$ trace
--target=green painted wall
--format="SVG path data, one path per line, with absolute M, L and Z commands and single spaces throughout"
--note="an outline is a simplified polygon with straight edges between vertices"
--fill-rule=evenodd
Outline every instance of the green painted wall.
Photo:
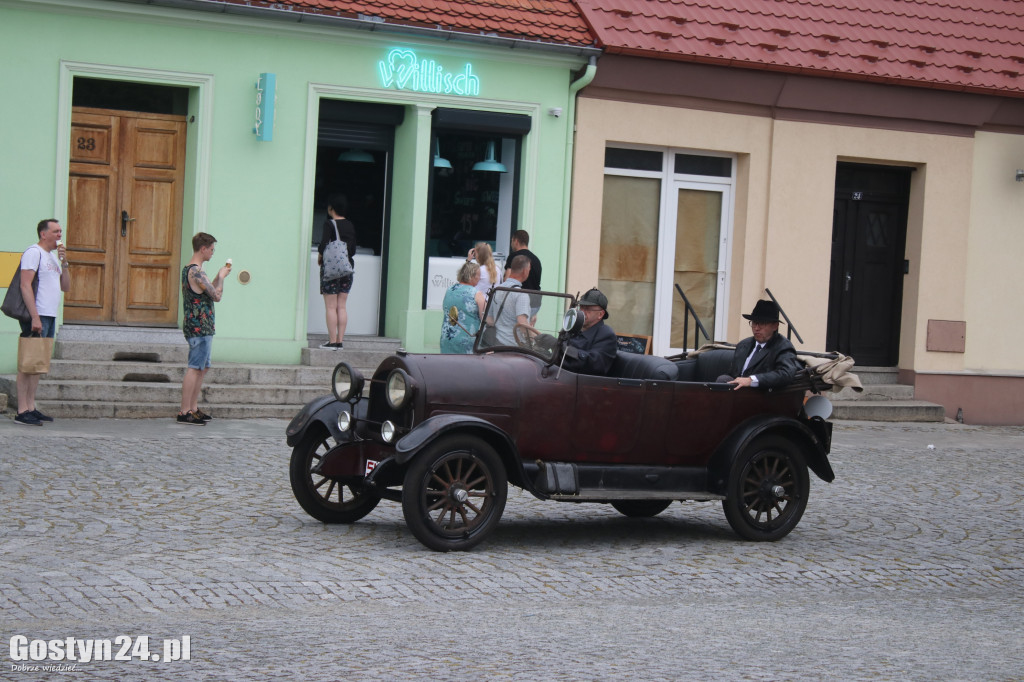
M 408 38 L 391 34 L 162 8 L 133 3 L 0 0 L 0 111 L 4 152 L 0 157 L 0 251 L 19 252 L 35 241 L 35 222 L 53 215 L 65 223 L 67 164 L 57 147 L 70 111 L 70 78 L 61 86 L 62 62 L 71 62 L 82 75 L 175 84 L 194 78 L 190 103 L 189 148 L 181 260 L 189 260 L 191 235 L 202 228 L 218 238 L 217 257 L 233 258 L 236 270 L 249 269 L 254 279 L 245 287 L 230 279 L 217 309 L 216 361 L 296 363 L 306 342 L 306 281 L 311 228 L 312 189 L 308 169 L 315 161 L 316 89 L 337 97 L 407 105 L 405 122 L 397 129 L 385 335 L 400 337 L 410 350 L 435 350 L 441 313 L 421 310 L 431 108 L 437 105 L 531 114 L 534 126 L 524 141 L 518 227 L 531 231 L 531 247 L 545 263 L 545 288 L 560 288 L 564 280 L 561 249 L 566 226 L 562 224 L 568 117 L 548 116 L 549 107 L 567 111 L 571 73 L 582 65 L 585 58 L 518 48 Z M 376 63 L 393 47 L 407 47 L 455 72 L 470 61 L 481 82 L 480 97 L 437 96 L 381 87 Z M 253 133 L 256 78 L 261 71 L 278 75 L 274 140 L 260 143 Z M 17 323 L 0 318 L 0 373 L 14 372 Z

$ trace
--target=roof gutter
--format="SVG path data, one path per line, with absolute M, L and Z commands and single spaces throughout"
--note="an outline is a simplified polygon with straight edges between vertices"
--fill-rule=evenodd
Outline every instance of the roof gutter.
M 257 6 L 219 0 L 111 0 L 115 2 L 147 5 L 215 14 L 233 15 L 311 25 L 407 36 L 521 50 L 526 50 L 580 57 L 595 57 L 603 51 L 596 47 L 564 44 L 505 37 L 494 34 L 472 33 L 448 29 L 422 27 L 389 22 L 381 17 L 361 15 L 357 18 L 335 16 L 274 6 Z
M 577 95 L 580 90 L 590 84 L 595 79 L 597 68 L 597 56 L 591 55 L 582 75 L 570 84 L 569 90 L 565 150 L 565 157 L 563 165 L 563 202 L 561 224 L 563 228 L 560 237 L 559 280 L 563 291 L 567 284 L 567 272 L 568 244 L 570 228 L 569 224 L 571 213 L 571 185 L 573 173 L 573 157 L 576 126 L 575 114 L 576 110 Z

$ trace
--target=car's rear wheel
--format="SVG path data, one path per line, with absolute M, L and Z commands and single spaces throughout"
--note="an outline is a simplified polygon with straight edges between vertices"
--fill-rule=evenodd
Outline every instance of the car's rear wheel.
M 726 499 L 722 503 L 728 522 L 736 533 L 745 539 L 756 541 L 775 541 L 785 536 L 797 525 L 807 505 L 809 490 L 809 476 L 804 458 L 798 447 L 782 437 L 770 435 L 760 437 L 751 442 L 737 458 L 730 473 Z
M 663 511 L 671 504 L 671 500 L 619 500 L 611 503 L 612 507 L 622 514 L 628 517 L 654 517 Z
M 403 513 L 408 526 L 418 540 L 429 548 L 437 551 L 468 550 L 486 538 L 499 522 L 507 499 L 507 475 L 500 458 L 492 447 L 480 438 L 462 435 L 452 435 L 440 439 L 417 456 L 405 475 L 402 496 Z
M 380 496 L 367 493 L 360 488 L 361 479 L 346 480 L 322 476 L 311 471 L 331 447 L 332 443 L 324 428 L 312 427 L 293 450 L 289 468 L 290 480 L 293 493 L 302 508 L 311 516 L 325 523 L 353 523 L 370 513 L 380 501 Z

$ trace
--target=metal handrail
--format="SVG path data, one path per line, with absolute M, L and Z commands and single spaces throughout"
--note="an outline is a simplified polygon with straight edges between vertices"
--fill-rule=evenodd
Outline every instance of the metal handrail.
M 702 324 L 695 310 L 683 292 L 678 283 L 675 283 L 675 288 L 681 297 L 685 305 L 683 342 L 684 340 L 684 346 L 689 332 L 688 326 L 689 316 L 692 315 L 695 323 L 693 349 L 699 348 L 699 340 L 698 331 L 703 334 L 705 339 L 711 342 L 711 338 Z
M 765 292 L 778 307 L 780 313 L 785 320 L 787 325 L 787 339 L 791 339 L 795 334 L 798 340 L 802 345 L 804 342 L 802 338 L 790 319 L 786 314 L 777 300 L 768 288 L 765 288 Z

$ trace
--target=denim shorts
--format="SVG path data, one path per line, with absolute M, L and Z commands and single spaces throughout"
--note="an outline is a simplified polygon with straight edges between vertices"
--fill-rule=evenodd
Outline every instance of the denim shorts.
M 211 366 L 210 358 L 211 360 L 213 336 L 200 336 L 187 339 L 190 348 L 188 357 L 187 368 L 203 371 Z
M 40 316 L 42 328 L 41 335 L 44 338 L 53 338 L 55 334 L 55 317 L 51 316 Z M 31 336 L 31 320 L 27 321 L 19 320 L 22 332 L 19 336 L 23 337 L 27 337 Z

